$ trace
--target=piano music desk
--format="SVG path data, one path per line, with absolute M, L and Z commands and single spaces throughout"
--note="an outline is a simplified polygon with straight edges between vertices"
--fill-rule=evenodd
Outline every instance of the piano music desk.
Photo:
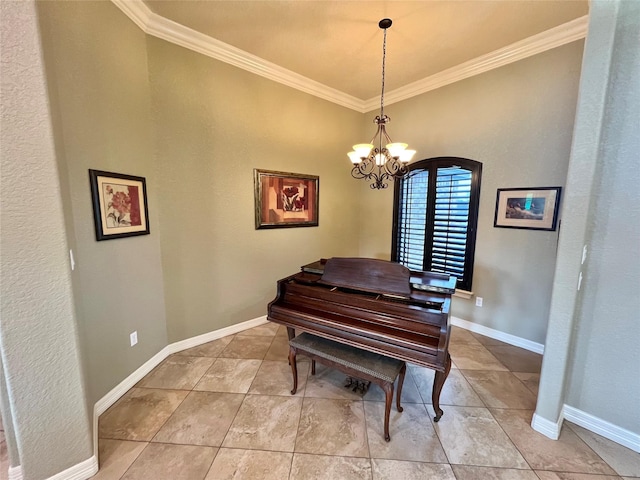
M 293 375 L 293 388 L 290 393 L 295 394 L 297 390 L 297 371 L 296 356 L 298 351 L 302 352 L 312 360 L 312 374 L 315 374 L 315 361 L 354 377 L 370 381 L 380 386 L 385 393 L 384 439 L 390 442 L 389 425 L 389 420 L 395 380 L 400 375 L 396 399 L 397 411 L 403 412 L 400 402 L 402 388 L 406 371 L 406 363 L 402 361 L 333 341 L 307 333 L 303 333 L 289 340 L 290 347 L 289 360 Z

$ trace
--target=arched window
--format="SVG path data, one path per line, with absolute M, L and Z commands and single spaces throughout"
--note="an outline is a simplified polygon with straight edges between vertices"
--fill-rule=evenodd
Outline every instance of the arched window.
M 407 266 L 410 270 L 446 273 L 457 277 L 457 288 L 471 292 L 482 164 L 473 160 L 454 157 L 437 157 L 416 162 L 408 166 L 409 172 L 406 176 L 395 181 L 394 211 L 392 248 L 392 260 Z

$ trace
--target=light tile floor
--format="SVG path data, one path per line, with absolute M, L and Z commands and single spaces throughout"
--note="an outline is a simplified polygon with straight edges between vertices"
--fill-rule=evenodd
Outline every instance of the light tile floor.
M 584 429 L 565 422 L 559 441 L 553 441 L 532 430 L 530 424 L 535 404 L 542 356 L 454 327 L 450 349 L 454 364 L 441 396 L 444 417 L 434 424 L 430 395 L 434 372 L 410 364 L 403 389 L 403 413 L 392 410 L 389 444 L 382 439 L 384 396 L 374 384 L 364 396 L 342 387 L 345 375 L 319 365 L 315 376 L 309 375 L 309 361 L 300 360 L 298 394 L 291 396 L 291 372 L 287 362 L 288 346 L 285 328 L 268 324 L 170 356 L 99 418 L 100 471 L 93 479 L 106 480 L 168 479 L 173 480 L 282 479 L 377 480 L 386 479 L 505 480 L 604 480 L 640 478 L 640 455 Z

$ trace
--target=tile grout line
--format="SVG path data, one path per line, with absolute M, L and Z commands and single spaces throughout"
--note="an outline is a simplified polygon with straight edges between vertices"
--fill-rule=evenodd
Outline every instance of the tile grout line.
M 516 449 L 530 469 L 535 475 L 535 470 L 527 459 L 523 452 L 519 449 L 515 442 L 501 424 L 498 420 L 493 413 L 490 408 L 486 408 L 491 416 L 498 425 L 503 432 L 507 437 L 514 447 Z M 530 411 L 530 409 L 503 409 L 506 410 L 519 410 Z
M 577 432 L 570 427 L 570 425 L 567 425 L 567 427 L 578 439 L 581 442 L 592 452 L 606 465 L 614 472 L 616 476 L 622 478 L 622 475 L 618 473 L 618 471 L 603 458 L 584 440 L 582 438 Z M 601 474 L 604 475 L 608 475 L 606 474 Z
M 370 476 L 371 480 L 373 480 L 373 460 L 370 447 L 368 436 L 368 429 L 367 418 L 364 400 L 364 395 L 360 400 L 362 407 L 364 426 L 364 430 L 365 440 L 367 447 L 367 451 L 371 470 L 370 471 Z
M 249 394 L 248 392 L 253 384 L 260 370 L 263 365 L 266 355 L 273 344 L 277 334 L 277 330 L 272 337 L 271 343 L 269 345 L 264 354 L 259 367 L 254 376 L 251 383 L 247 389 L 247 392 L 244 392 L 242 401 L 229 425 L 224 437 L 221 441 L 215 456 L 204 478 L 206 478 L 217 457 L 222 449 L 225 448 L 241 450 L 248 450 L 230 447 L 223 447 L 225 441 L 228 435 L 230 430 L 247 398 Z M 217 356 L 218 359 L 223 357 Z M 224 350 L 220 352 L 220 356 Z M 248 336 L 247 334 L 242 336 Z M 249 450 L 255 450 L 254 448 Z M 270 450 L 264 450 L 267 451 L 272 451 Z M 292 459 L 293 461 L 293 454 Z M 291 472 L 291 466 L 290 469 Z
M 535 473 L 533 469 L 528 461 L 524 455 L 517 446 L 492 413 L 490 408 L 487 403 L 474 387 L 473 385 L 465 375 L 463 369 L 458 369 L 465 380 L 469 385 L 469 386 L 479 399 L 483 403 L 484 407 L 478 407 L 481 408 L 485 408 L 491 417 L 505 435 L 509 441 L 519 454 L 528 466 L 530 470 Z M 500 364 L 506 368 L 509 373 L 513 374 L 509 368 L 493 355 L 485 345 L 481 344 Z M 445 453 L 446 456 L 446 450 Z
M 310 369 L 307 373 L 307 379 L 305 383 L 305 388 L 301 398 L 301 406 L 296 431 L 296 435 L 294 439 L 294 443 L 289 474 L 288 478 L 290 479 L 293 471 L 293 463 L 295 458 L 296 452 L 296 448 L 298 440 L 300 429 L 300 425 L 306 397 L 306 389 L 308 385 L 309 379 Z M 311 368 L 309 365 L 309 369 Z
M 424 404 L 425 410 L 426 408 L 428 418 L 431 423 L 434 432 L 443 452 L 447 461 L 447 466 L 448 464 L 453 472 L 453 469 L 451 466 L 451 460 L 443 444 L 437 429 L 436 426 L 436 422 L 434 422 L 432 417 L 428 409 L 426 404 Z M 454 477 L 458 478 L 457 477 L 454 471 Z
M 533 469 L 528 461 L 524 455 L 520 450 L 512 439 L 504 429 L 500 423 L 495 417 L 491 411 L 491 407 L 489 407 L 483 398 L 478 393 L 464 373 L 461 369 L 460 372 L 469 384 L 471 388 L 485 406 L 488 412 L 512 445 L 521 456 L 531 471 L 535 473 Z M 509 367 L 502 362 L 481 342 L 479 342 L 499 363 L 507 369 L 507 371 L 513 375 L 513 373 Z
M 473 390 L 483 403 L 493 418 L 522 457 L 532 471 L 535 471 L 523 453 L 517 446 L 511 437 L 504 429 L 502 425 L 495 417 L 491 411 L 491 408 L 503 410 L 523 410 L 530 411 L 530 409 L 522 408 L 524 409 L 505 407 L 507 408 L 494 407 L 490 407 L 478 393 L 464 373 L 464 369 L 458 369 Z M 515 375 L 513 371 L 495 356 L 488 347 L 483 344 L 481 345 L 494 356 L 498 362 L 504 366 L 510 374 L 518 380 L 529 392 L 533 393 L 521 379 Z M 601 460 L 618 475 L 616 470 L 576 434 L 577 437 Z M 579 472 L 566 472 L 569 473 L 581 473 Z M 538 394 L 535 394 L 537 402 Z M 524 373 L 531 373 L 529 372 L 521 372 Z
M 218 358 L 216 357 L 208 369 L 202 374 L 198 380 L 194 382 L 193 386 L 187 394 L 169 416 L 156 432 L 145 449 L 141 453 L 148 448 L 148 446 L 152 444 L 153 440 L 178 410 L 180 407 L 186 400 L 194 391 L 194 389 L 202 379 L 208 370 L 216 363 Z M 213 462 L 219 451 L 219 448 L 211 461 L 211 463 L 207 469 L 207 471 L 201 480 L 205 479 L 210 469 Z M 128 471 L 135 462 L 134 460 L 131 464 L 127 470 Z M 154 442 L 157 444 L 164 443 L 162 442 Z M 206 358 L 212 358 L 211 356 Z
M 194 385 L 192 389 L 191 388 L 191 393 L 187 394 L 183 401 L 186 400 L 189 395 L 194 392 L 198 392 L 198 390 L 194 390 L 200 383 L 209 370 L 211 370 L 216 363 L 217 363 L 220 358 L 220 353 L 222 353 L 222 349 L 217 357 L 213 357 L 214 358 L 213 362 L 210 367 L 206 370 Z M 207 470 L 201 480 L 205 480 L 209 474 L 213 465 L 213 462 L 215 462 L 217 457 L 220 452 L 220 447 L 216 447 L 216 452 L 211 461 Z M 176 411 L 178 411 L 178 409 L 182 403 L 182 401 L 178 407 L 173 412 L 169 418 L 171 418 Z M 159 432 L 163 429 L 161 428 L 157 431 Z M 156 435 L 158 434 L 157 432 Z
M 176 445 L 191 446 L 201 446 L 201 445 L 185 444 L 181 444 L 161 442 L 153 442 L 159 433 L 169 421 L 180 407 L 185 401 L 188 396 L 195 391 L 194 389 L 199 383 L 207 372 L 210 370 L 220 357 L 221 351 L 217 357 L 212 357 L 208 355 L 196 356 L 193 358 L 213 358 L 214 360 L 209 368 L 195 381 L 194 386 L 190 389 L 157 388 L 153 387 L 138 387 L 143 388 L 160 390 L 189 391 L 167 418 L 163 423 L 157 430 L 150 440 L 146 441 L 137 441 L 140 443 L 148 443 L 133 460 L 129 465 L 123 474 L 120 478 L 126 475 L 126 474 L 135 462 L 151 443 L 158 444 Z M 216 454 L 212 460 L 207 470 L 206 476 L 212 465 L 221 447 L 221 446 L 217 448 Z M 269 346 L 270 348 L 275 338 L 275 333 Z M 210 448 L 214 448 L 214 447 L 202 445 L 202 446 Z M 123 439 L 114 439 L 112 440 L 123 441 Z M 124 441 L 135 441 L 133 440 L 125 439 Z M 243 402 L 246 397 L 246 392 L 244 395 Z M 153 372 L 149 372 L 148 376 Z M 135 386 L 131 388 L 139 388 Z M 261 360 L 261 366 L 263 361 Z M 231 424 L 234 422 L 232 420 Z M 101 437 L 104 438 L 109 438 L 105 437 Z M 237 417 L 237 411 L 236 414 Z M 228 435 L 228 429 L 227 432 Z

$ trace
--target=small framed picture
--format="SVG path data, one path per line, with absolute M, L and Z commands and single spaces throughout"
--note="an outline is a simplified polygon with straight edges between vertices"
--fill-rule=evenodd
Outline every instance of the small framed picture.
M 552 231 L 556 229 L 561 191 L 561 187 L 540 187 L 536 188 L 514 188 L 498 189 L 497 194 L 494 227 L 531 229 Z
M 318 226 L 319 186 L 319 176 L 254 169 L 255 228 L 260 229 L 290 227 L 299 227 Z
M 149 226 L 145 178 L 128 175 L 95 170 L 89 170 L 96 236 L 97 241 L 148 234 L 150 233 Z

